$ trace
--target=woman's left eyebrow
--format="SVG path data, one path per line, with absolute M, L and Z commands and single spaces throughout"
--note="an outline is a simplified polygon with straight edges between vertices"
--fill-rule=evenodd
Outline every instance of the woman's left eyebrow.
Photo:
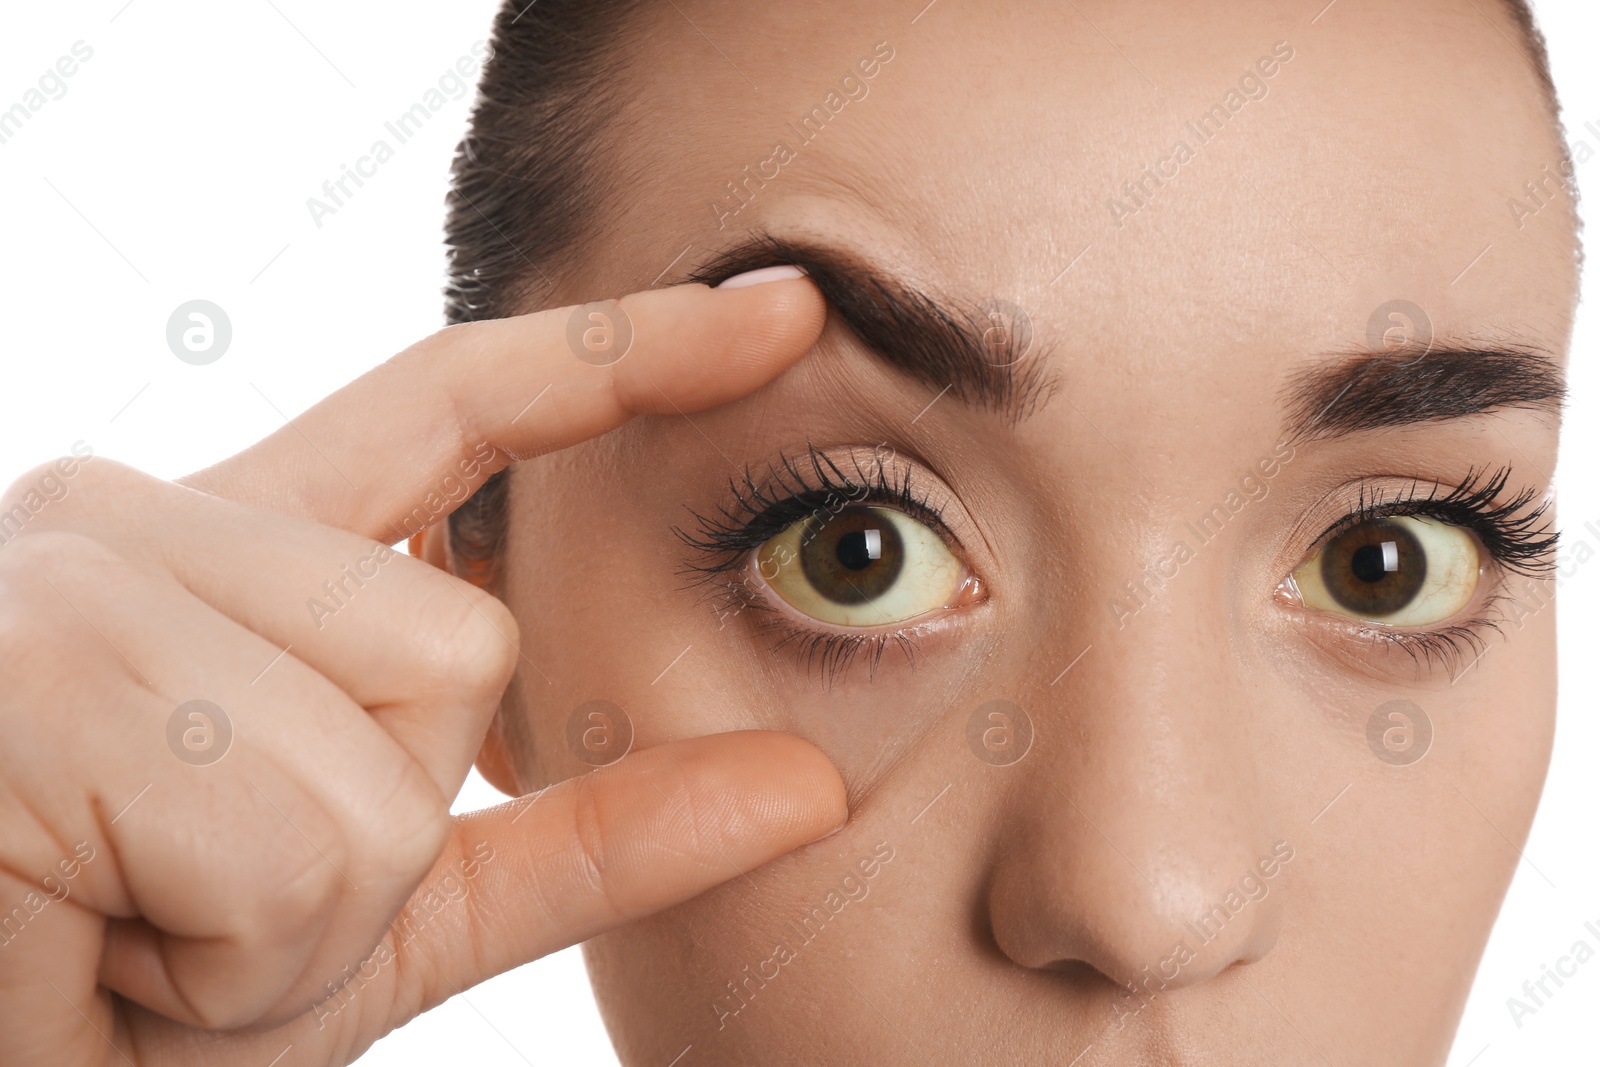
M 1559 417 L 1566 393 L 1564 368 L 1552 354 L 1531 345 L 1481 347 L 1455 344 L 1379 353 L 1356 353 L 1328 362 L 1323 360 L 1293 375 L 1284 394 L 1287 434 L 1291 440 L 1322 439 L 1433 421 L 1464 418 L 1507 408 L 1525 408 Z
M 848 251 L 806 241 L 782 238 L 759 232 L 713 255 L 681 280 L 714 285 L 737 274 L 767 266 L 791 264 L 803 267 L 841 319 L 876 358 L 941 395 L 947 392 L 970 407 L 998 412 L 1015 422 L 1041 408 L 1057 388 L 1045 349 L 1024 312 L 999 300 L 968 308 L 949 300 L 941 302 Z

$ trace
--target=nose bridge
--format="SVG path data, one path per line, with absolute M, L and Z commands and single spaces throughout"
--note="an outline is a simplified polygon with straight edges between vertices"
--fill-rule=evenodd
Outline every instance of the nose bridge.
M 1281 897 L 1273 891 L 1293 844 L 1275 845 L 1259 775 L 1248 688 L 1240 681 L 1224 626 L 1218 624 L 1216 590 L 1199 574 L 1195 583 L 1174 582 L 1145 604 L 1137 619 L 1098 638 L 1087 655 L 1039 699 L 1034 757 L 1017 766 L 1031 777 L 1010 823 L 1024 840 L 1003 852 L 991 883 L 990 914 L 997 943 L 1016 963 L 1045 968 L 1071 961 L 1087 964 L 1121 985 L 1154 992 L 1203 981 L 1233 963 L 1257 960 L 1270 949 L 1279 927 Z

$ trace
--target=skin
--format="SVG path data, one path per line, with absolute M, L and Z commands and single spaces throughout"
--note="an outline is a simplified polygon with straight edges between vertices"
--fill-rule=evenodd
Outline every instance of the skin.
M 500 601 L 388 548 L 415 509 L 472 489 L 507 462 L 602 434 L 636 414 L 696 410 L 738 397 L 795 361 L 816 341 L 825 305 L 809 282 L 791 281 L 719 294 L 694 284 L 623 301 L 640 330 L 627 365 L 596 367 L 574 360 L 566 344 L 567 309 L 446 330 L 408 349 L 240 455 L 174 485 L 99 457 L 47 465 L 25 474 L 0 501 L 4 514 L 23 508 L 0 553 L 0 900 L 1 1062 L 8 1064 L 262 1064 L 293 1050 L 296 1063 L 347 1064 L 378 1038 L 467 985 L 676 902 L 837 829 L 846 817 L 844 786 L 824 755 L 794 735 L 744 731 L 662 745 L 510 805 L 455 818 L 448 813 L 519 655 L 517 624 Z M 519 423 L 520 393 L 548 386 L 553 396 L 539 421 Z M 306 610 L 331 578 L 345 591 L 329 616 Z M 199 721 L 183 708 L 198 697 L 220 708 Z
M 1554 612 L 1538 611 L 1453 666 L 1419 666 L 1275 592 L 1371 477 L 1456 485 L 1471 468 L 1513 466 L 1512 487 L 1548 492 L 1557 421 L 1525 409 L 1299 444 L 1268 487 L 1123 627 L 1106 604 L 1279 445 L 1282 388 L 1295 370 L 1365 346 L 1372 310 L 1399 297 L 1426 308 L 1438 338 L 1522 341 L 1564 355 L 1577 293 L 1572 204 L 1563 196 L 1519 229 L 1505 202 L 1563 157 L 1543 98 L 1499 9 L 1460 0 L 1345 0 L 1319 17 L 1301 2 L 974 4 L 838 5 L 681 0 L 618 41 L 650 79 L 627 88 L 633 134 L 612 149 L 624 188 L 548 303 L 645 288 L 690 244 L 663 284 L 750 229 L 845 247 L 949 300 L 1005 299 L 1026 309 L 1060 389 L 1040 410 L 1016 423 L 890 371 L 832 318 L 809 356 L 746 399 L 697 415 L 652 417 L 514 471 L 509 538 L 495 590 L 518 620 L 526 653 L 478 765 L 507 792 L 522 793 L 586 771 L 565 743 L 569 715 L 587 700 L 610 699 L 630 715 L 636 749 L 729 730 L 783 730 L 816 744 L 841 770 L 852 808 L 845 831 L 585 946 L 600 1004 L 623 1062 L 778 1063 L 1442 1063 L 1536 806 L 1550 750 L 1555 709 Z M 986 594 L 924 636 L 915 667 L 891 648 L 877 669 L 821 679 L 741 615 L 723 621 L 676 572 L 692 557 L 670 529 L 725 503 L 728 476 L 802 451 L 808 439 L 827 448 L 889 444 L 938 500 Z M 722 230 L 708 203 L 881 39 L 896 50 L 870 87 Z M 1280 40 L 1295 56 L 1149 206 L 1118 224 L 1106 202 Z M 1135 1013 L 1118 991 L 1170 955 L 1189 923 L 1238 885 L 1280 841 L 1293 851 L 1254 899 Z M 881 843 L 893 851 L 848 903 L 732 1016 L 717 1001 L 791 937 L 784 923 L 826 900 Z M 1008 767 L 980 762 L 966 743 L 969 714 L 996 697 L 1026 708 L 1035 733 L 1028 755 Z M 1424 708 L 1436 734 L 1422 761 L 1397 767 L 1376 759 L 1365 734 L 1375 708 L 1398 698 Z M 449 546 L 434 532 L 423 553 L 448 566 Z

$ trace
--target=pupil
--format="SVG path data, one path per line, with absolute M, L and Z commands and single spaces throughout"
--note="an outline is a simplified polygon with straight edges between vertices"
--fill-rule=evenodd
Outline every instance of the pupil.
M 1384 564 L 1384 554 L 1382 545 L 1365 545 L 1355 550 L 1351 559 L 1351 569 L 1355 577 L 1363 582 L 1374 583 L 1383 580 L 1387 574 Z
M 873 549 L 881 544 L 881 533 L 877 530 L 859 530 L 844 534 L 839 540 L 836 552 L 839 563 L 852 571 L 863 570 L 873 562 Z

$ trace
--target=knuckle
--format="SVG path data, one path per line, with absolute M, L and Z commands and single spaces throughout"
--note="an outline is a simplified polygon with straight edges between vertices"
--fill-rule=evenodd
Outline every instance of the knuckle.
M 312 850 L 299 836 L 280 835 L 276 838 L 283 843 L 266 868 L 271 872 L 265 885 L 255 897 L 256 904 L 236 913 L 232 938 L 238 948 L 248 953 L 298 940 L 312 930 L 320 929 L 323 917 L 335 907 L 343 891 L 344 882 L 339 870 L 347 866 L 347 859 L 337 847 L 323 844 Z
M 236 914 L 224 936 L 194 952 L 182 952 L 167 962 L 172 985 L 198 1028 L 210 1031 L 230 1031 L 258 1025 L 284 994 L 286 984 L 274 965 L 287 955 L 297 955 L 315 940 L 324 927 L 338 896 L 324 875 L 295 856 L 293 868 L 275 876 L 261 894 L 262 905 Z
M 448 325 L 421 339 L 402 352 L 397 358 L 408 360 L 419 359 L 425 361 L 444 357 L 447 353 L 456 352 L 472 353 L 478 351 L 487 328 L 482 321 L 467 321 Z
M 407 760 L 399 773 L 395 788 L 380 809 L 382 821 L 372 839 L 371 852 L 373 861 L 381 864 L 388 875 L 398 881 L 417 881 L 434 863 L 448 842 L 453 823 L 447 801 L 426 771 L 417 763 Z
M 130 467 L 101 457 L 91 462 L 88 456 L 69 455 L 39 464 L 18 477 L 0 497 L 0 544 L 24 532 L 33 532 L 57 526 L 98 498 L 117 502 L 131 491 L 138 480 L 155 481 Z
M 210 1031 L 227 1031 L 256 1024 L 283 995 L 281 982 L 252 974 L 257 961 L 271 961 L 317 939 L 340 900 L 342 880 L 327 860 L 309 851 L 287 847 L 266 853 L 271 873 L 261 877 L 228 918 L 215 947 L 227 946 L 224 957 L 212 952 L 182 956 L 169 963 L 171 979 L 195 1025 Z
M 74 533 L 49 531 L 34 533 L 0 545 L 0 645 L 8 662 L 17 662 L 24 652 L 41 650 L 60 639 L 60 628 L 48 624 L 64 607 L 62 596 L 75 596 L 81 589 L 98 587 L 124 565 L 115 552 L 91 538 Z
M 43 462 L 24 472 L 11 483 L 0 497 L 0 504 L 9 510 L 19 506 L 35 514 L 46 506 L 69 494 L 71 488 L 66 480 L 86 471 L 93 465 L 86 465 L 76 457 L 69 456 Z
M 438 594 L 431 616 L 435 623 L 423 639 L 416 665 L 423 676 L 443 688 L 476 700 L 496 700 L 510 678 L 518 659 L 518 627 L 509 609 L 499 600 L 462 580 L 450 578 L 452 590 Z
M 229 984 L 213 981 L 199 982 L 189 981 L 181 972 L 173 976 L 174 986 L 183 1003 L 193 1015 L 195 1025 L 202 1030 L 217 1032 L 229 1031 L 242 1028 L 256 1021 L 259 1016 L 259 997 L 243 995 Z
M 611 894 L 612 887 L 607 867 L 608 859 L 606 845 L 608 835 L 605 808 L 590 779 L 578 779 L 573 806 L 573 839 L 583 889 L 593 896 L 604 901 L 613 915 L 619 917 L 625 912 Z
M 148 692 L 129 663 L 90 627 L 114 628 L 124 621 L 120 614 L 107 618 L 109 591 L 124 587 L 130 567 L 113 550 L 86 536 L 62 532 L 41 532 L 0 546 L 0 713 L 6 729 L 19 730 L 27 720 L 39 721 L 36 712 L 40 699 L 52 706 L 90 694 L 105 695 L 106 687 L 131 682 Z M 69 737 L 88 744 L 99 717 L 70 716 L 51 731 L 56 744 L 66 744 Z
M 51 530 L 37 532 L 6 543 L 0 553 L 0 572 L 22 577 L 33 575 L 69 575 L 85 569 L 115 564 L 121 559 L 113 550 L 91 537 L 70 531 Z

